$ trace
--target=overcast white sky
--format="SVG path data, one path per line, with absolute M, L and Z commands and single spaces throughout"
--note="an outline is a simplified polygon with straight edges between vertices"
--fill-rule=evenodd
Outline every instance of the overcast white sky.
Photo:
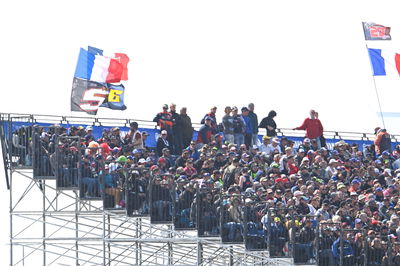
M 108 53 L 125 52 L 131 59 L 125 97 L 126 111 L 99 110 L 98 117 L 113 117 L 147 119 L 151 120 L 164 103 L 176 103 L 178 107 L 186 106 L 193 121 L 198 122 L 212 105 L 217 105 L 220 118 L 225 105 L 242 106 L 254 101 L 260 119 L 273 109 L 279 114 L 276 118 L 279 127 L 292 128 L 301 124 L 311 108 L 318 110 L 325 129 L 344 131 L 371 132 L 381 121 L 377 114 L 378 106 L 361 24 L 362 21 L 371 21 L 392 27 L 392 42 L 369 42 L 370 48 L 387 48 L 400 51 L 400 20 L 396 1 L 326 1 L 218 1 L 214 0 L 192 1 L 43 1 L 2 1 L 0 5 L 1 51 L 0 69 L 3 95 L 0 99 L 1 112 L 13 112 L 70 115 L 84 115 L 70 112 L 70 97 L 72 80 L 80 47 L 93 46 L 103 49 Z M 398 104 L 400 77 L 377 77 L 376 81 L 384 112 L 399 112 Z M 397 118 L 386 118 L 386 126 L 391 133 L 400 134 L 400 125 Z M 1 206 L 2 222 L 7 221 L 7 207 Z M 4 178 L 0 178 L 2 194 L 6 194 Z M 7 242 L 8 232 L 2 234 L 1 243 Z

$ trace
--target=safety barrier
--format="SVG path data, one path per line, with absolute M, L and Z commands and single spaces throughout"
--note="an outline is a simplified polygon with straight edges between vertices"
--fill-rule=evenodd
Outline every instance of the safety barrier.
M 57 136 L 54 131 L 54 128 L 50 127 L 34 126 L 32 128 L 32 155 L 33 177 L 36 179 L 56 179 L 55 166 L 55 140 Z M 22 157 L 19 158 L 22 160 Z
M 174 181 L 173 177 L 169 174 L 159 174 L 153 176 L 150 182 L 150 217 L 152 223 L 173 223 L 173 219 L 175 207 L 175 202 L 176 194 L 174 190 Z
M 249 195 L 251 196 L 244 199 L 243 215 L 244 227 L 244 237 L 245 245 L 246 249 L 251 251 L 266 250 L 267 248 L 267 238 L 261 221 L 263 216 L 265 215 L 265 202 L 260 201 L 255 198 L 254 199 L 254 195 Z
M 199 237 L 220 237 L 220 230 L 219 215 L 218 210 L 220 198 L 220 189 L 216 189 L 212 187 L 199 187 L 197 191 L 196 202 L 196 215 L 195 219 L 197 224 L 198 234 Z
M 243 237 L 244 233 L 244 222 L 242 209 L 244 205 L 244 200 L 242 195 L 232 195 L 222 194 L 220 209 L 221 235 L 221 239 L 223 243 L 243 243 L 244 239 Z
M 194 215 L 192 214 L 196 209 L 195 204 L 196 206 L 195 196 L 196 198 L 196 187 L 197 183 L 186 180 L 182 178 L 178 178 L 175 182 L 176 200 L 175 204 L 174 225 L 175 230 L 185 230 L 196 229 L 196 224 L 194 218 L 193 220 Z
M 111 188 L 106 189 L 106 194 L 114 194 L 115 206 L 122 205 L 117 201 L 121 199 L 120 192 L 122 187 L 125 188 L 127 216 L 132 217 L 143 217 L 149 215 L 149 195 L 150 187 L 151 173 L 148 168 L 143 167 L 141 168 L 134 168 L 129 170 L 127 177 L 126 184 L 124 187 L 122 184 L 118 186 L 117 184 L 110 186 Z
M 337 223 L 319 223 L 317 217 L 297 214 L 293 208 L 269 208 L 269 203 L 261 201 L 252 195 L 233 193 L 227 194 L 218 186 L 211 182 L 200 180 L 189 180 L 179 176 L 154 171 L 142 166 L 132 158 L 133 163 L 129 165 L 123 161 L 109 161 L 100 147 L 81 148 L 82 136 L 68 136 L 64 134 L 70 124 L 62 126 L 52 126 L 48 123 L 38 124 L 32 116 L 21 116 L 3 120 L 0 131 L 3 151 L 9 151 L 3 159 L 6 164 L 16 168 L 33 168 L 34 179 L 55 179 L 58 190 L 79 190 L 80 200 L 103 200 L 103 208 L 107 210 L 119 210 L 126 211 L 127 216 L 150 216 L 152 223 L 173 224 L 175 229 L 180 230 L 197 229 L 198 237 L 220 237 L 222 242 L 226 244 L 244 243 L 247 250 L 268 250 L 271 257 L 293 258 L 294 263 L 302 264 L 335 265 L 400 265 L 400 245 L 394 232 L 370 232 L 365 229 L 354 230 Z M 98 131 L 113 123 L 120 123 L 126 126 L 129 121 L 109 121 L 103 124 L 96 119 L 94 129 Z M 371 137 L 359 141 L 370 141 Z M 83 120 L 74 122 L 83 124 Z
M 78 182 L 79 172 L 82 168 L 81 167 L 81 154 L 80 141 L 79 137 L 57 136 L 54 144 L 55 148 L 55 155 L 50 155 L 50 157 L 55 156 L 54 161 L 55 167 L 56 185 L 57 189 L 78 189 Z M 35 145 L 42 144 L 35 142 L 33 146 L 35 151 L 37 147 Z

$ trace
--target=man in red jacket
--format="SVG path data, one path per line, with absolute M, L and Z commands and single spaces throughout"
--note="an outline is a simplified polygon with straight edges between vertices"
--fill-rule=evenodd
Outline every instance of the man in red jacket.
M 317 118 L 315 110 L 310 110 L 310 118 L 306 118 L 301 126 L 292 129 L 295 130 L 306 130 L 306 137 L 310 139 L 316 139 L 318 144 L 318 148 L 321 148 L 321 143 L 320 138 L 323 134 L 323 127 L 319 119 Z

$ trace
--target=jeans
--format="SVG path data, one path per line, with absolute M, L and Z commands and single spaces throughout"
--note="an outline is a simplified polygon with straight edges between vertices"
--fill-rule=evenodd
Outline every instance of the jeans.
M 99 183 L 97 179 L 96 178 L 84 177 L 86 178 L 82 178 L 82 184 L 87 186 L 87 190 L 86 191 L 89 197 L 90 196 L 96 196 L 98 191 L 99 191 Z
M 322 148 L 321 147 L 321 142 L 320 137 L 318 137 L 314 139 L 316 140 L 318 145 L 318 149 Z
M 308 259 L 314 258 L 313 250 L 313 246 L 312 243 L 305 244 L 297 243 L 295 244 L 298 249 L 305 253 Z
M 234 242 L 236 238 L 236 234 L 239 229 L 241 233 L 242 231 L 242 225 L 239 223 L 233 222 L 229 222 L 224 225 L 225 228 L 228 229 L 228 241 L 230 242 Z
M 73 169 L 68 168 L 64 168 L 63 167 L 62 172 L 61 180 L 59 180 L 59 185 L 60 183 L 61 187 L 76 187 L 78 184 L 78 169 L 76 168 L 71 168 Z
M 234 135 L 234 144 L 238 145 L 239 146 L 244 143 L 244 134 L 236 133 Z
M 156 201 L 153 203 L 153 207 L 156 209 L 155 213 L 157 216 L 155 220 L 162 221 L 166 221 L 171 219 L 172 215 L 172 206 L 171 202 L 167 201 L 159 200 L 160 201 Z
M 233 134 L 224 134 L 225 141 L 226 141 L 231 144 L 232 143 L 236 143 L 234 142 L 235 138 Z
M 252 134 L 252 138 L 251 145 L 254 145 L 252 146 L 257 145 L 258 145 L 259 139 L 258 138 L 258 134 L 256 133 L 254 134 Z

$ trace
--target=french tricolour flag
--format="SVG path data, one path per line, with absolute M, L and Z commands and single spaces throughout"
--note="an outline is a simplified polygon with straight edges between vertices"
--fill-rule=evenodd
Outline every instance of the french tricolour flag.
M 369 56 L 370 58 L 374 76 L 379 76 L 394 75 L 392 74 L 399 76 L 400 74 L 400 54 L 393 52 L 387 50 L 379 49 L 368 48 Z
M 125 54 L 120 53 L 116 53 L 113 58 L 102 55 L 102 50 L 93 47 L 89 47 L 89 51 L 82 48 L 80 50 L 77 66 L 76 65 L 75 77 L 92 81 L 106 83 L 114 83 L 119 82 L 122 80 L 128 80 L 127 65 L 129 61 L 129 57 Z

